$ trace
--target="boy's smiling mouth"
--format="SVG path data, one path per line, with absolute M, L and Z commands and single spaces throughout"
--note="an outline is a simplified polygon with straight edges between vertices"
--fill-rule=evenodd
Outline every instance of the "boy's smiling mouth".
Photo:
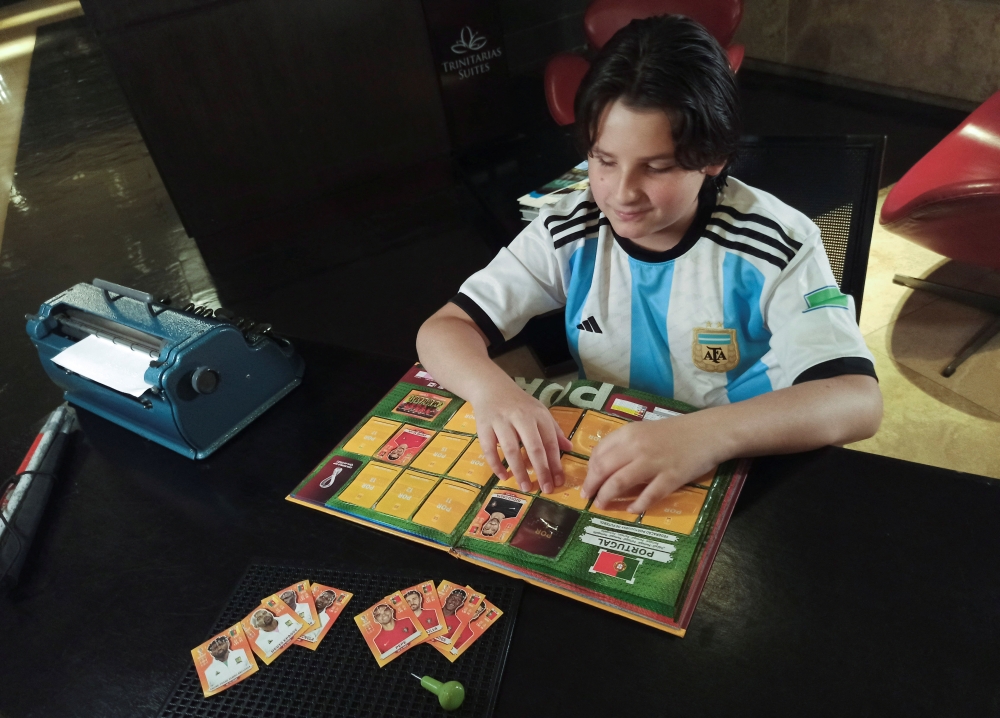
M 612 210 L 619 219 L 626 222 L 634 221 L 643 217 L 651 211 L 648 207 L 647 209 L 626 211 L 615 209 Z

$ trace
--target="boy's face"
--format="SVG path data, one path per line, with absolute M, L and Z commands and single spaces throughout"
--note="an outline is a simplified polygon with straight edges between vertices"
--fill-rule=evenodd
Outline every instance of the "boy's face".
M 645 248 L 655 251 L 665 251 L 676 245 L 692 222 L 697 210 L 697 198 L 706 175 L 715 175 L 723 169 L 722 164 L 695 170 L 684 170 L 674 160 L 674 146 L 670 120 L 663 111 L 656 109 L 633 109 L 617 100 L 607 106 L 602 114 L 589 161 L 590 184 L 598 207 L 607 216 L 616 232 Z

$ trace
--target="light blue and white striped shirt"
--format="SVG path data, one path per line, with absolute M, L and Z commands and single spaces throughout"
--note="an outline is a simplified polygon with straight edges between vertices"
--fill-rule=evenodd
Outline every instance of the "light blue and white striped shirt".
M 616 234 L 595 203 L 589 189 L 570 194 L 560 204 L 545 210 L 486 267 L 466 280 L 454 302 L 466 310 L 494 343 L 514 337 L 531 317 L 565 306 L 567 341 L 583 377 L 623 385 L 704 407 L 742 400 L 804 380 L 849 373 L 874 375 L 873 359 L 857 327 L 853 299 L 838 290 L 816 224 L 773 196 L 730 178 L 722 193 L 702 192 L 696 220 L 677 246 L 665 252 L 651 252 Z

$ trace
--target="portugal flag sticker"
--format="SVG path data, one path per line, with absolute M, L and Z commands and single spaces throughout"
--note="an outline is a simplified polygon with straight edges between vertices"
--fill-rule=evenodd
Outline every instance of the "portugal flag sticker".
M 598 573 L 621 579 L 630 584 L 634 584 L 636 571 L 639 565 L 643 563 L 643 559 L 609 552 L 600 548 L 595 562 L 589 570 L 592 573 Z

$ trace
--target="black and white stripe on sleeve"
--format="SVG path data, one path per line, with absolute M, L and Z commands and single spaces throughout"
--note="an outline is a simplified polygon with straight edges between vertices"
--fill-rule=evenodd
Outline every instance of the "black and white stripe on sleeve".
M 580 203 L 567 213 L 558 215 L 552 215 L 546 218 L 543 223 L 553 239 L 553 247 L 557 249 L 576 240 L 596 237 L 600 226 L 608 224 L 608 220 L 602 214 L 594 201 L 585 201 Z
M 803 245 L 789 236 L 781 225 L 769 217 L 752 213 L 744 213 L 725 205 L 718 205 L 707 223 L 704 236 L 723 247 L 764 260 L 783 270 Z

